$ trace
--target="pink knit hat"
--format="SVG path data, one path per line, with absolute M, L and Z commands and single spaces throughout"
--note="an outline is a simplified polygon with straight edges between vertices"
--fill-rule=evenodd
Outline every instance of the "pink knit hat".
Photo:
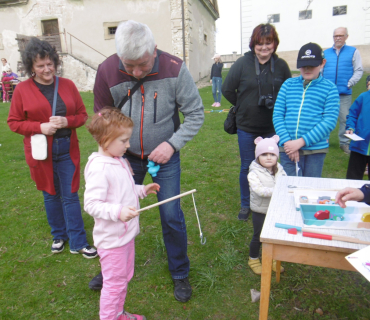
M 264 138 L 261 137 L 257 137 L 254 141 L 256 145 L 255 152 L 255 158 L 257 159 L 261 154 L 266 153 L 270 153 L 275 154 L 279 159 L 279 149 L 277 143 L 279 140 L 279 136 L 277 135 L 272 136 L 274 137 L 262 139 Z

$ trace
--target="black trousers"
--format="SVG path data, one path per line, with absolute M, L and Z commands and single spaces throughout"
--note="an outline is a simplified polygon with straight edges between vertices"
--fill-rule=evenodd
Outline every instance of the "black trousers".
M 261 231 L 263 226 L 266 215 L 266 214 L 259 213 L 255 212 L 252 212 L 252 220 L 253 224 L 254 232 L 252 239 L 249 246 L 250 250 L 249 256 L 252 258 L 258 258 L 261 245 L 260 238 Z
M 351 151 L 347 172 L 346 179 L 361 180 L 363 180 L 364 172 L 367 164 L 370 163 L 370 156 L 363 155 L 359 153 L 352 151 Z M 368 174 L 368 178 L 370 181 L 370 174 Z

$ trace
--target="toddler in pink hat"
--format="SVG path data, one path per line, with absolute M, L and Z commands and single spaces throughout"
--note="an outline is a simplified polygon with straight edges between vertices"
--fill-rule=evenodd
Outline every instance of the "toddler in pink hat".
M 255 154 L 256 159 L 252 162 L 249 168 L 248 180 L 250 189 L 250 201 L 254 233 L 250 245 L 249 259 L 248 264 L 254 273 L 261 276 L 262 266 L 259 257 L 259 253 L 261 245 L 260 236 L 265 218 L 269 205 L 276 181 L 281 176 L 287 176 L 281 165 L 277 162 L 279 155 L 279 149 L 277 144 L 279 140 L 279 136 L 275 135 L 273 137 L 264 139 L 261 137 L 256 138 L 254 142 L 256 143 Z M 273 261 L 272 270 L 276 272 L 276 261 Z M 284 268 L 280 267 L 280 272 L 284 272 Z

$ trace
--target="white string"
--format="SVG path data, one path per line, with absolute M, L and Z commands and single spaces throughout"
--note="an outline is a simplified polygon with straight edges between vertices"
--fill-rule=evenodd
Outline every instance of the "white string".
M 198 223 L 200 234 L 201 243 L 203 246 L 206 242 L 206 238 L 205 237 L 203 242 L 203 234 L 202 232 L 199 218 L 196 205 L 195 202 L 194 193 L 192 193 L 192 197 L 195 211 Z

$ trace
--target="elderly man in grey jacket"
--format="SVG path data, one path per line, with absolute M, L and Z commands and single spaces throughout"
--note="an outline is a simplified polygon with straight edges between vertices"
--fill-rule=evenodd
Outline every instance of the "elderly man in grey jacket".
M 179 58 L 157 49 L 152 32 L 148 26 L 131 20 L 121 23 L 117 28 L 115 37 L 117 53 L 107 58 L 98 68 L 94 89 L 94 111 L 97 112 L 105 106 L 121 107 L 121 111 L 126 115 L 132 118 L 135 124 L 130 142 L 130 147 L 126 154 L 134 172 L 135 184 L 142 184 L 147 171 L 148 159 L 161 165 L 156 177 L 151 178 L 161 186 L 158 195 L 158 202 L 180 194 L 180 149 L 197 134 L 204 121 L 204 108 L 197 88 L 184 62 Z M 185 222 L 179 199 L 159 206 L 164 241 L 167 251 L 169 268 L 174 284 L 174 296 L 178 301 L 185 302 L 190 299 L 192 290 L 188 280 L 188 276 L 190 263 L 187 254 L 187 235 Z M 98 275 L 89 283 L 90 289 L 101 289 L 102 276 Z M 184 122 L 180 122 L 179 111 L 184 115 Z

